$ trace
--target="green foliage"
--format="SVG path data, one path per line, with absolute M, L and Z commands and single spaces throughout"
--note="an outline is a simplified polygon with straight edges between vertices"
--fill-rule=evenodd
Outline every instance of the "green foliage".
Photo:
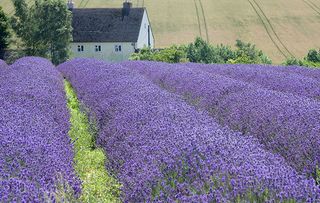
M 22 41 L 25 48 L 26 55 L 40 56 L 43 57 L 50 58 L 54 64 L 58 64 L 66 60 L 69 55 L 69 44 L 72 38 L 71 31 L 71 13 L 67 8 L 65 1 L 61 0 L 36 0 L 34 4 L 29 7 L 25 1 L 26 0 L 12 0 L 15 8 L 15 13 L 11 20 L 11 24 L 17 35 Z
M 190 43 L 188 46 L 187 51 L 187 56 L 190 61 L 190 62 L 201 63 L 213 63 L 217 61 L 217 60 L 214 53 L 213 47 L 208 43 L 201 38 L 199 37 L 197 37 L 194 43 Z
M 74 159 L 76 171 L 82 181 L 82 193 L 80 197 L 80 202 L 120 202 L 120 190 L 121 186 L 105 169 L 106 156 L 103 150 L 95 147 L 95 131 L 90 127 L 91 125 L 86 113 L 80 111 L 80 104 L 74 91 L 70 83 L 65 80 L 65 89 L 68 101 L 68 106 L 71 116 L 70 120 L 71 124 L 71 128 L 69 134 L 74 143 L 75 156 Z
M 235 58 L 235 54 L 233 50 L 232 50 L 230 46 L 226 46 L 226 45 L 221 44 L 214 47 L 215 54 L 218 56 L 219 59 L 218 60 L 219 63 L 226 63 L 231 59 Z
M 242 42 L 241 40 L 237 40 L 236 43 L 235 59 L 230 61 L 232 62 L 230 63 L 235 63 L 254 64 L 270 64 L 273 62 L 260 50 L 258 50 L 254 44 Z
M 144 48 L 139 51 L 139 53 L 135 53 L 131 55 L 130 60 L 141 60 L 154 61 L 158 61 L 172 63 L 186 62 L 188 61 L 186 57 L 185 46 L 180 46 L 172 45 L 174 46 L 160 50 L 152 50 L 149 48 Z
M 11 35 L 9 29 L 10 28 L 9 24 L 9 20 L 8 18 L 2 9 L 1 5 L 0 7 L 0 59 L 3 59 L 4 55 L 4 50 L 8 47 L 9 43 L 9 40 Z
M 301 66 L 310 67 L 320 67 L 320 49 L 318 52 L 314 49 L 310 49 L 306 57 L 302 60 L 294 58 L 290 58 L 286 60 L 283 64 L 284 65 L 290 66 L 291 65 Z
M 256 49 L 255 45 L 237 40 L 236 50 L 232 50 L 230 46 L 227 46 L 222 44 L 214 46 L 205 41 L 199 37 L 193 42 L 186 46 L 174 46 L 158 51 L 151 50 L 150 48 L 143 49 L 138 53 L 133 54 L 130 59 L 133 60 L 139 60 L 160 61 L 172 63 L 185 62 L 189 61 L 196 63 L 205 63 L 209 64 L 214 63 L 244 63 L 248 64 L 255 63 L 267 64 L 271 64 L 273 62 L 260 50 Z
M 282 64 L 289 66 L 295 65 L 298 66 L 303 66 L 303 61 L 295 58 L 290 58 L 286 59 L 286 61 Z
M 318 50 L 312 49 L 310 50 L 309 51 L 306 58 L 304 58 L 308 61 L 316 63 L 320 63 L 320 48 L 318 52 L 316 51 Z
M 209 44 L 209 43 L 198 37 L 195 41 L 194 43 L 190 43 L 187 48 L 187 55 L 188 59 L 192 62 L 199 63 L 208 63 L 206 64 L 213 63 L 225 63 L 229 60 L 234 58 L 235 54 L 231 47 L 222 44 L 215 46 Z

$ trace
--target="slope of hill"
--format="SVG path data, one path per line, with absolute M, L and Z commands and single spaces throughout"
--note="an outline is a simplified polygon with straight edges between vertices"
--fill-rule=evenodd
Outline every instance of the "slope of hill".
M 320 0 L 236 0 L 173 0 L 133 0 L 133 6 L 138 7 L 144 6 L 147 7 L 152 26 L 155 36 L 157 47 L 163 47 L 175 44 L 189 43 L 197 36 L 201 36 L 212 43 L 221 43 L 233 45 L 236 39 L 240 39 L 246 41 L 254 43 L 277 63 L 281 62 L 288 56 L 303 57 L 310 48 L 320 48 Z M 75 0 L 76 7 L 120 7 L 124 0 Z M 7 13 L 12 13 L 13 8 L 10 0 L 1 0 L 0 4 Z

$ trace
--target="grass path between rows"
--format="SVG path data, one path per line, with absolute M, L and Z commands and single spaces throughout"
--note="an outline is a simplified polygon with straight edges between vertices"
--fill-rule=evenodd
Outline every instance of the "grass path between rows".
M 95 144 L 95 131 L 92 129 L 91 124 L 85 112 L 81 111 L 80 103 L 74 90 L 69 82 L 65 80 L 64 83 L 67 100 L 67 104 L 70 114 L 70 120 L 71 126 L 69 134 L 74 144 L 74 167 L 82 183 L 81 186 L 82 192 L 79 200 L 82 202 L 120 202 L 120 190 L 121 186 L 118 181 L 105 170 L 105 163 L 107 160 L 105 153 L 101 148 L 97 148 Z

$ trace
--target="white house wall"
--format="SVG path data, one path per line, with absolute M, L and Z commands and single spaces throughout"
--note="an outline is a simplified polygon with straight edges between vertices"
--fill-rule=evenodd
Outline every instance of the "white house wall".
M 131 43 L 125 42 L 121 43 L 121 42 L 117 43 L 111 42 L 113 43 L 105 42 L 92 42 L 88 43 L 88 42 L 84 43 L 78 42 L 80 43 L 74 42 L 72 42 L 71 45 L 72 54 L 72 58 L 93 58 L 100 59 L 108 61 L 121 61 L 128 60 L 128 59 L 133 52 L 134 54 L 134 47 Z M 121 52 L 116 52 L 115 50 L 115 46 L 117 45 L 121 45 Z M 95 46 L 97 45 L 101 45 L 101 50 L 100 52 L 96 52 Z M 84 50 L 80 52 L 78 50 L 78 45 L 82 45 L 84 46 Z
M 151 43 L 150 47 L 153 48 L 154 48 L 154 39 L 151 27 L 146 10 L 145 9 L 143 16 L 141 25 L 140 30 L 140 31 L 137 43 L 136 48 L 140 49 L 144 47 L 148 47 L 148 26 L 150 26 L 150 43 Z

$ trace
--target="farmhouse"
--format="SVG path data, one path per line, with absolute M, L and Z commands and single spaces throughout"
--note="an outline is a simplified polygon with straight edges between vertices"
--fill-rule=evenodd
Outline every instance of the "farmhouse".
M 132 3 L 128 2 L 124 2 L 122 8 L 87 8 L 75 9 L 69 1 L 68 5 L 73 14 L 72 24 L 73 30 L 73 40 L 71 44 L 72 56 L 73 58 L 84 57 L 102 59 L 108 61 L 120 61 L 127 60 L 135 51 L 144 47 L 154 48 L 154 38 L 151 27 L 146 8 L 132 8 Z

